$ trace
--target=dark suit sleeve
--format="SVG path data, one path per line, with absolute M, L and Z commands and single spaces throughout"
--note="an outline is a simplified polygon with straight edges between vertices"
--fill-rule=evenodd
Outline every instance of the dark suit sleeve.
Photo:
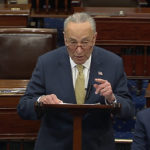
M 17 108 L 18 113 L 21 117 L 21 118 L 25 119 L 29 119 L 34 120 L 38 119 L 37 114 L 35 111 L 35 103 L 39 97 L 40 96 L 45 94 L 44 82 L 43 78 L 42 69 L 43 69 L 42 64 L 40 60 L 41 59 L 39 59 L 35 68 L 33 72 L 32 77 L 30 80 L 29 85 L 28 83 L 27 89 L 23 97 L 21 97 L 20 101 Z
M 113 89 L 115 91 L 113 91 L 117 100 L 121 105 L 121 110 L 120 114 L 119 114 L 121 118 L 130 118 L 134 116 L 135 110 L 134 112 L 134 107 L 131 96 L 130 96 L 127 85 L 127 78 L 125 73 L 124 70 L 122 59 L 119 60 L 122 60 L 118 63 L 116 63 L 115 79 L 115 83 Z
M 143 120 L 144 116 L 140 113 L 138 113 L 136 118 L 135 131 L 133 142 L 131 148 L 131 150 L 147 150 L 146 145 L 146 133 L 144 124 Z

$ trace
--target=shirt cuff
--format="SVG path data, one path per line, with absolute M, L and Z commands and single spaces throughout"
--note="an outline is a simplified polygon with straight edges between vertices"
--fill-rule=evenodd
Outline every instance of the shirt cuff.
M 46 95 L 43 95 L 41 96 L 37 99 L 38 104 L 39 102 L 40 104 L 40 98 Z
M 117 102 L 116 96 L 115 99 L 112 103 L 109 103 L 105 98 L 105 104 L 107 105 L 116 104 Z

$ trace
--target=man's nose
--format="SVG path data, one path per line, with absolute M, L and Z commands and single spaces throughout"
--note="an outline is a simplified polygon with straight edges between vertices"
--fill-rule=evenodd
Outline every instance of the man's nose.
M 79 48 L 83 49 L 83 47 L 81 43 L 79 41 L 76 46 L 76 49 Z
M 76 49 L 77 52 L 80 53 L 82 52 L 82 45 L 79 43 L 78 42 Z
M 76 48 L 81 47 L 82 49 L 82 45 L 79 41 L 76 46 Z

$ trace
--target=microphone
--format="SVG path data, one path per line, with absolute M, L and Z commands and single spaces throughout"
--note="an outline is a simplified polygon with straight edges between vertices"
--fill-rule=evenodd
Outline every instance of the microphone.
M 86 100 L 89 98 L 92 88 L 92 86 L 94 85 L 90 84 L 89 83 L 88 88 L 86 88 L 87 93 L 86 91 L 85 101 Z

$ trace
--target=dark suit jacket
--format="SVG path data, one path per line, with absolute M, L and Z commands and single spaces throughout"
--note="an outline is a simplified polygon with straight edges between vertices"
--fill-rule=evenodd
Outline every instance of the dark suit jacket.
M 34 109 L 34 104 L 37 100 L 39 96 L 47 94 L 56 94 L 59 99 L 63 100 L 64 103 L 72 103 L 76 104 L 75 95 L 73 85 L 71 69 L 69 58 L 66 47 L 62 47 L 55 50 L 47 53 L 40 57 L 38 61 L 27 88 L 26 94 L 22 97 L 18 106 L 18 112 L 20 116 L 24 119 L 37 119 L 37 115 Z M 95 95 L 95 88 L 92 86 L 95 78 L 102 78 L 109 81 L 111 83 L 113 91 L 117 99 L 122 105 L 121 116 L 124 117 L 128 117 L 132 115 L 132 111 L 133 109 L 131 100 L 128 94 L 126 79 L 123 68 L 122 59 L 118 56 L 110 52 L 98 47 L 94 47 L 92 55 L 90 74 L 89 81 L 89 86 L 91 86 L 90 96 L 84 102 L 90 104 L 100 102 L 104 104 L 105 102 L 104 97 L 99 95 Z M 52 111 L 44 114 L 41 120 L 41 127 L 39 131 L 38 138 L 35 146 L 35 150 L 71 150 L 72 148 L 73 120 L 71 115 L 64 112 L 60 112 Z M 114 150 L 114 141 L 112 125 L 112 120 L 108 112 L 93 111 L 86 114 L 83 119 L 83 135 L 82 139 L 83 145 L 82 144 L 83 150 Z M 104 74 L 99 77 L 98 72 L 102 72 Z
M 138 113 L 136 119 L 135 130 L 132 146 L 132 148 L 130 149 L 135 150 L 150 150 L 150 108 L 146 108 L 148 109 L 145 109 L 139 112 Z

